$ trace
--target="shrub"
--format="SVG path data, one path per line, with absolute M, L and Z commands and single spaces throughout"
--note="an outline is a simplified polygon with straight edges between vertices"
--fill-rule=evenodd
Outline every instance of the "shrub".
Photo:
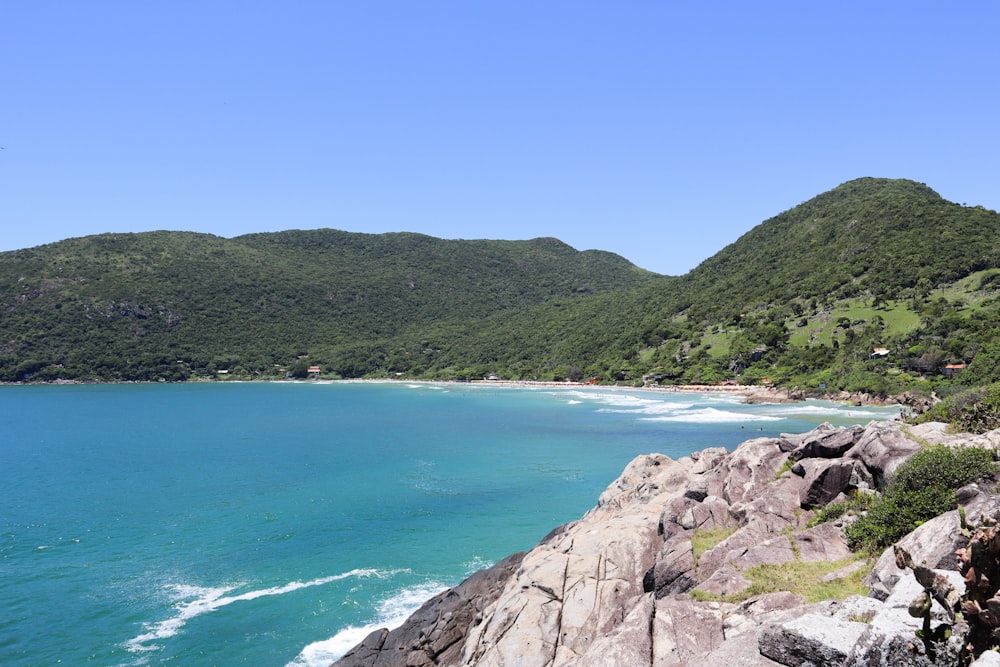
M 1000 427 L 1000 382 L 986 386 L 967 389 L 949 396 L 919 417 L 917 422 L 934 421 L 945 421 L 951 423 L 955 430 L 973 433 L 983 433 Z
M 938 445 L 918 452 L 908 461 L 902 465 L 891 479 L 883 495 L 874 502 L 866 514 L 847 527 L 845 532 L 850 548 L 857 550 L 862 549 L 874 553 L 888 547 L 924 522 L 954 508 L 956 504 L 955 491 L 964 485 L 991 475 L 996 468 L 993 450 L 967 447 L 954 448 Z
M 842 502 L 832 503 L 817 511 L 815 515 L 809 522 L 807 527 L 813 527 L 831 521 L 838 519 L 846 514 L 857 515 L 869 510 L 872 506 L 876 498 L 875 494 L 855 492 L 851 496 L 849 500 Z

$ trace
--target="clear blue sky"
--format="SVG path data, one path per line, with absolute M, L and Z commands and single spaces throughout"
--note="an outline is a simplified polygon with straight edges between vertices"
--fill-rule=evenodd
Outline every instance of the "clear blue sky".
M 995 0 L 960 2 L 705 2 L 487 1 L 109 2 L 0 3 L 0 251 L 97 233 L 167 229 L 205 232 L 228 237 L 250 232 L 327 227 L 360 232 L 414 231 L 445 238 L 525 239 L 553 235 L 579 249 L 607 249 L 658 273 L 683 274 L 764 220 L 855 177 L 874 176 L 920 180 L 951 201 L 1000 209 L 1000 6 Z

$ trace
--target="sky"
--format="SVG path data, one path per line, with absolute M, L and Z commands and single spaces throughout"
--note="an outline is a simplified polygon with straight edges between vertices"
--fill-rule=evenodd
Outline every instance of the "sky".
M 227 1 L 87 2 L 0 2 L 0 252 L 86 235 L 166 229 L 209 233 L 228 238 L 253 232 L 324 228 L 370 233 L 407 231 L 454 239 L 525 239 L 554 236 L 576 248 L 609 250 L 652 272 L 682 275 L 765 220 L 854 178 L 868 176 L 916 179 L 954 202 L 1000 210 L 1000 3 L 990 0 L 949 3 L 908 0 L 819 2 L 514 0 Z

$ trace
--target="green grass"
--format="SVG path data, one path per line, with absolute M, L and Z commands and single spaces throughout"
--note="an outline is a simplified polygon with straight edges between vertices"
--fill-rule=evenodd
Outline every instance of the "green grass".
M 691 539 L 693 556 L 696 566 L 700 556 L 736 532 L 737 528 L 733 527 L 716 527 L 709 529 L 696 529 Z
M 871 570 L 872 565 L 871 561 L 865 560 L 866 565 L 847 576 L 829 581 L 822 581 L 823 577 L 862 559 L 856 557 L 837 561 L 806 562 L 798 560 L 779 565 L 760 565 L 742 572 L 743 576 L 752 583 L 744 592 L 728 596 L 718 596 L 695 589 L 691 595 L 697 600 L 736 603 L 764 594 L 785 591 L 805 597 L 809 603 L 832 599 L 844 599 L 852 595 L 867 595 L 869 589 L 864 580 Z
M 735 334 L 727 332 L 720 333 L 716 332 L 704 334 L 701 339 L 702 347 L 707 347 L 709 356 L 714 359 L 727 358 L 729 354 L 732 339 Z
M 871 307 L 871 300 L 866 298 L 853 298 L 837 302 L 832 310 L 818 317 L 807 318 L 808 324 L 803 327 L 794 326 L 800 318 L 790 318 L 788 325 L 791 332 L 789 341 L 791 345 L 804 346 L 811 344 L 831 345 L 835 334 L 839 329 L 836 322 L 844 316 L 852 322 L 863 320 L 870 323 L 877 315 L 885 322 L 885 337 L 908 333 L 918 328 L 920 321 L 919 315 L 910 309 L 906 301 L 890 301 L 888 305 L 878 309 Z

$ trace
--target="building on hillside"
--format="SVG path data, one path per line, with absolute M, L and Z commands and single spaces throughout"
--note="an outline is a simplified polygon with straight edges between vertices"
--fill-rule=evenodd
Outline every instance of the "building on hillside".
M 942 370 L 942 374 L 948 377 L 952 377 L 957 374 L 961 372 L 965 368 L 965 364 L 947 364 Z
M 890 353 L 889 349 L 879 347 L 875 347 L 869 356 L 869 360 L 875 360 L 887 357 Z
M 308 368 L 308 373 L 311 374 L 319 375 L 321 372 L 321 368 L 317 365 L 313 365 Z

